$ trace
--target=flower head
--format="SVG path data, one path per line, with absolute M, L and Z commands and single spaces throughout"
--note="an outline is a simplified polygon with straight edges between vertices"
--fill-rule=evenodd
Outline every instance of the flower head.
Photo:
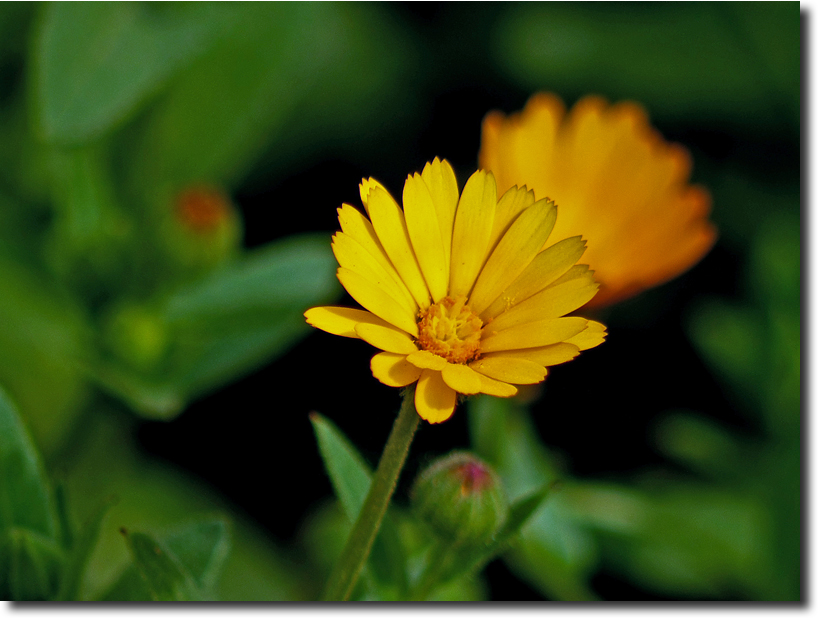
M 548 196 L 559 204 L 561 216 L 552 234 L 559 239 L 582 233 L 590 244 L 585 258 L 602 287 L 590 306 L 608 305 L 675 277 L 692 266 L 711 248 L 717 235 L 714 226 L 707 220 L 711 198 L 703 187 L 688 185 L 692 165 L 688 152 L 677 144 L 668 144 L 650 124 L 643 108 L 628 101 L 609 106 L 599 97 L 587 97 L 579 101 L 567 115 L 560 99 L 548 93 L 534 94 L 522 112 L 508 117 L 493 111 L 483 121 L 480 167 L 493 172 L 501 192 L 515 185 L 527 185 L 539 199 Z
M 341 307 L 316 307 L 304 313 L 309 324 L 333 334 L 362 339 L 381 350 L 371 361 L 372 374 L 384 384 L 401 388 L 416 382 L 415 405 L 421 417 L 432 423 L 444 421 L 452 415 L 458 394 L 487 394 L 509 398 L 517 392 L 515 385 L 541 383 L 549 366 L 571 360 L 582 350 L 601 344 L 605 336 L 604 325 L 580 317 L 564 317 L 590 300 L 599 288 L 587 266 L 575 264 L 586 248 L 579 235 L 547 246 L 547 240 L 558 216 L 555 204 L 547 199 L 536 201 L 533 192 L 513 187 L 498 200 L 494 175 L 479 170 L 469 178 L 460 197 L 454 172 L 447 161 L 434 160 L 419 174 L 409 175 L 403 189 L 403 210 L 380 183 L 372 179 L 363 180 L 359 191 L 368 217 L 346 203 L 338 210 L 341 230 L 333 236 L 333 250 L 340 266 L 337 276 L 350 295 L 368 311 Z

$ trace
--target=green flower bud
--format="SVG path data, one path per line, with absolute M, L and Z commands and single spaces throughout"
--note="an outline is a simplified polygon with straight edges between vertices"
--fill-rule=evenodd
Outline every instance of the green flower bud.
M 161 231 L 171 260 L 175 266 L 185 272 L 193 274 L 211 269 L 232 256 L 241 245 L 242 225 L 238 211 L 226 194 L 218 188 L 201 185 L 188 187 L 174 196 L 168 205 Z
M 505 519 L 507 507 L 499 477 L 488 465 L 470 453 L 464 452 L 454 452 L 436 461 L 419 475 L 412 490 L 413 507 L 421 518 L 428 523 L 437 535 L 451 542 L 477 544 L 490 541 Z
M 168 346 L 167 326 L 155 312 L 143 306 L 125 304 L 116 307 L 106 317 L 103 327 L 103 331 L 107 346 L 117 357 L 126 362 L 134 369 L 147 372 L 155 370 L 166 353 Z

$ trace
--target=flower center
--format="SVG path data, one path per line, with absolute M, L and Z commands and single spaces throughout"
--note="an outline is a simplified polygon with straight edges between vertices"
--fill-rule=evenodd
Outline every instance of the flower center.
M 422 314 L 419 324 L 420 335 L 418 341 L 421 348 L 442 357 L 452 363 L 464 364 L 476 359 L 479 353 L 482 323 L 481 319 L 466 305 L 466 296 L 461 296 L 455 299 L 447 296 L 431 306 Z

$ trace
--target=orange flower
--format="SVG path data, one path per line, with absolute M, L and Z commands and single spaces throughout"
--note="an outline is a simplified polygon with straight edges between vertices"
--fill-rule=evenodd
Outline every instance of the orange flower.
M 698 262 L 713 245 L 717 230 L 707 218 L 710 210 L 710 195 L 703 187 L 690 185 L 691 157 L 681 145 L 667 143 L 650 124 L 643 108 L 632 101 L 608 105 L 602 98 L 590 96 L 580 100 L 568 114 L 560 98 L 542 92 L 531 97 L 523 111 L 506 117 L 498 111 L 489 113 L 483 122 L 480 167 L 494 173 L 500 195 L 514 185 L 527 185 L 539 199 L 548 197 L 560 206 L 553 238 L 560 239 L 582 234 L 589 244 L 584 257 L 602 288 L 587 307 L 606 306 L 674 278 Z

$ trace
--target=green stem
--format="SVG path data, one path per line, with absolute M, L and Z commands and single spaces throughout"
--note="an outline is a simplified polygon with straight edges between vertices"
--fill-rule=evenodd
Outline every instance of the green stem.
M 402 405 L 386 444 L 363 506 L 330 577 L 322 599 L 326 601 L 343 601 L 348 599 L 368 557 L 395 488 L 420 419 L 414 407 L 414 386 L 405 390 Z

